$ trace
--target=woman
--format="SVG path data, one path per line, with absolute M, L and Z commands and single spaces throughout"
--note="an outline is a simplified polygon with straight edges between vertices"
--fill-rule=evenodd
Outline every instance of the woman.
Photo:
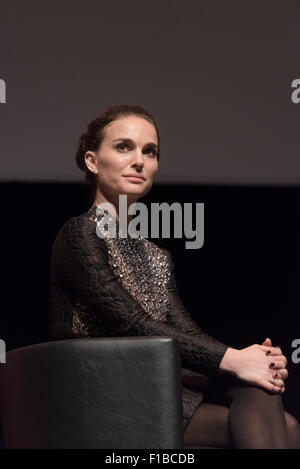
M 228 346 L 203 332 L 184 307 L 178 294 L 174 273 L 174 267 L 171 254 L 146 238 L 127 237 L 113 236 L 100 236 L 95 227 L 103 234 L 108 231 L 105 215 L 111 215 L 119 225 L 119 195 L 127 195 L 128 206 L 149 192 L 158 168 L 159 154 L 159 132 L 153 116 L 140 106 L 111 106 L 90 123 L 86 132 L 80 138 L 76 155 L 77 166 L 86 173 L 86 179 L 93 187 L 93 205 L 84 213 L 67 221 L 60 230 L 53 245 L 51 261 L 50 320 L 51 338 L 93 336 L 114 336 L 159 335 L 172 336 L 179 341 L 182 361 L 182 382 L 184 441 L 185 447 L 203 445 L 243 448 L 284 448 L 300 446 L 300 433 L 298 421 L 283 409 L 281 394 L 284 390 L 284 381 L 287 377 L 286 360 L 279 347 L 273 347 L 269 338 L 261 345 L 255 344 L 240 351 Z M 109 202 L 116 209 L 115 214 L 109 211 L 99 214 L 96 207 Z

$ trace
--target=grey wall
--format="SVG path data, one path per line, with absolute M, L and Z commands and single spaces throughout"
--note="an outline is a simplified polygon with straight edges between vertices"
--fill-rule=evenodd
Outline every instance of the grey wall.
M 291 101 L 291 82 L 300 76 L 300 2 L 295 0 L 208 0 L 177 0 L 49 1 L 20 0 L 0 3 L 0 78 L 6 82 L 6 103 L 0 103 L 0 135 L 1 179 L 7 181 L 81 181 L 84 175 L 75 167 L 74 156 L 76 141 L 88 122 L 107 106 L 119 103 L 141 104 L 154 113 L 160 126 L 162 159 L 157 180 L 162 182 L 300 184 L 299 139 L 300 105 Z

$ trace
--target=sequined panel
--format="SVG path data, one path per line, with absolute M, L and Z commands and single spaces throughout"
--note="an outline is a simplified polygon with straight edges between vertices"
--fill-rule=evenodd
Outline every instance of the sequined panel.
M 75 336 L 88 336 L 89 334 L 89 330 L 85 320 L 86 318 L 86 307 L 77 302 L 74 306 L 73 309 L 72 329 Z
M 110 335 L 110 333 L 106 326 L 103 322 L 100 315 L 96 315 L 92 308 L 91 308 L 77 300 L 73 306 L 72 327 L 73 334 L 80 337 L 83 336 L 99 336 L 100 330 L 103 335 Z
M 144 309 L 153 319 L 167 321 L 167 312 L 169 308 L 169 303 L 167 286 L 170 275 L 170 268 L 167 256 L 157 245 L 142 237 L 134 238 L 129 235 L 125 238 L 118 237 L 118 231 L 119 225 L 117 221 L 117 236 L 113 238 L 107 237 L 104 238 L 108 248 L 109 262 L 116 276 L 122 284 L 125 289 L 139 302 Z M 101 217 L 97 216 L 96 211 L 96 207 L 91 207 L 88 212 L 90 216 L 98 225 L 97 229 L 106 229 L 101 224 Z

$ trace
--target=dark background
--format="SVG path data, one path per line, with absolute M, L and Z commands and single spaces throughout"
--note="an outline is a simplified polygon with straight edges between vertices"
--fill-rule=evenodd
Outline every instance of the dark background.
M 292 349 L 291 344 L 295 338 L 300 338 L 299 297 L 299 240 L 300 230 L 298 212 L 300 197 L 300 187 L 275 187 L 192 185 L 179 185 L 156 184 L 142 202 L 204 202 L 205 238 L 203 248 L 196 250 L 184 249 L 184 239 L 158 239 L 154 241 L 170 250 L 174 256 L 176 278 L 181 296 L 186 307 L 204 330 L 229 345 L 240 348 L 256 343 L 260 343 L 269 336 L 275 345 L 280 345 L 288 360 L 289 376 L 284 397 L 286 408 L 300 419 L 299 380 L 300 364 L 294 364 L 291 360 Z M 47 308 L 49 281 L 49 265 L 52 245 L 58 230 L 66 220 L 83 212 L 92 205 L 88 188 L 85 184 L 3 183 L 0 187 L 1 197 L 4 202 L 1 208 L 3 224 L 1 232 L 2 262 L 5 280 L 2 295 L 2 313 L 0 319 L 1 338 L 6 341 L 8 350 L 17 347 L 46 340 L 48 336 Z

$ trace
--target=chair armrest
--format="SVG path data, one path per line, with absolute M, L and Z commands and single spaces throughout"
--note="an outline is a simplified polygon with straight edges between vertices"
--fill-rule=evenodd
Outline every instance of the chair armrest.
M 173 338 L 161 336 L 157 337 L 141 337 L 78 338 L 51 341 L 28 346 L 10 351 L 6 356 L 6 364 L 1 365 L 0 396 L 0 411 L 4 443 L 6 448 L 152 448 L 183 448 L 182 400 L 179 345 Z

